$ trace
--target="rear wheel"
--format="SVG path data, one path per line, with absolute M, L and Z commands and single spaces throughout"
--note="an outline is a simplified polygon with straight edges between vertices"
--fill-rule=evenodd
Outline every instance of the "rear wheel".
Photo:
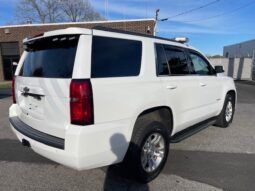
M 139 119 L 136 123 L 135 128 L 129 148 L 123 164 L 124 164 L 127 172 L 129 172 L 129 177 L 139 182 L 144 183 L 148 182 L 152 180 L 157 177 L 162 170 L 164 166 L 167 159 L 169 147 L 169 140 L 168 133 L 165 126 L 161 122 L 148 120 L 149 119 Z
M 234 95 L 230 94 L 226 94 L 228 95 L 226 96 L 223 108 L 219 116 L 218 117 L 217 121 L 215 125 L 221 127 L 225 128 L 228 127 L 231 122 L 232 122 L 235 111 L 235 100 Z

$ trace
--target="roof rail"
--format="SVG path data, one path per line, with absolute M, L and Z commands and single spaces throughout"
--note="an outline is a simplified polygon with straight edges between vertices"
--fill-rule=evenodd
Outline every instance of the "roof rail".
M 108 32 L 113 32 L 125 34 L 138 36 L 150 38 L 164 40 L 174 42 L 180 43 L 181 42 L 174 40 L 176 39 L 171 39 L 160 37 L 155 36 L 151 35 L 143 34 L 135 32 L 132 32 L 120 29 L 116 29 L 108 27 L 98 26 L 93 27 L 92 29 L 105 31 Z

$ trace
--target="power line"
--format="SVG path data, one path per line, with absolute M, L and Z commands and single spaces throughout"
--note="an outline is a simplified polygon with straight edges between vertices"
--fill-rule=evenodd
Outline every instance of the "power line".
M 166 21 L 166 20 L 181 16 L 187 14 L 189 14 L 190 13 L 198 10 L 212 5 L 219 2 L 221 0 L 215 0 L 213 1 L 208 3 L 200 6 L 198 7 L 194 7 L 196 8 L 190 9 L 185 11 L 172 16 L 167 17 L 163 19 L 160 20 L 164 21 L 162 20 Z
M 202 21 L 208 20 L 216 18 L 230 14 L 231 14 L 240 10 L 241 9 L 248 7 L 250 5 L 255 3 L 255 1 L 250 1 L 250 2 L 246 4 L 231 10 L 231 11 L 219 14 L 209 17 L 195 20 L 185 21 L 183 21 L 181 22 L 190 23 Z

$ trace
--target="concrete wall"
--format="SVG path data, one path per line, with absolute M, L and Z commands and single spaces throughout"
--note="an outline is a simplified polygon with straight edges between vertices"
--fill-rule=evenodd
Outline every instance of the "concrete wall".
M 250 58 L 209 58 L 210 61 L 212 65 L 221 65 L 223 66 L 225 71 L 225 75 L 232 77 L 235 79 L 240 80 L 251 80 L 252 78 L 252 72 L 253 60 Z
M 255 82 L 255 59 L 253 59 L 253 65 L 252 76 L 252 80 L 254 80 Z

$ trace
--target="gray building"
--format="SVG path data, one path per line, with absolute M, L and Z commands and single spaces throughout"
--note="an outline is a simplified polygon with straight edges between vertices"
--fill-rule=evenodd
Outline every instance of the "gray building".
M 223 52 L 223 56 L 229 58 L 243 58 L 241 57 L 248 58 L 253 58 L 251 57 L 255 56 L 255 39 L 247 41 L 246 41 L 231 45 L 225 46 L 224 47 Z

